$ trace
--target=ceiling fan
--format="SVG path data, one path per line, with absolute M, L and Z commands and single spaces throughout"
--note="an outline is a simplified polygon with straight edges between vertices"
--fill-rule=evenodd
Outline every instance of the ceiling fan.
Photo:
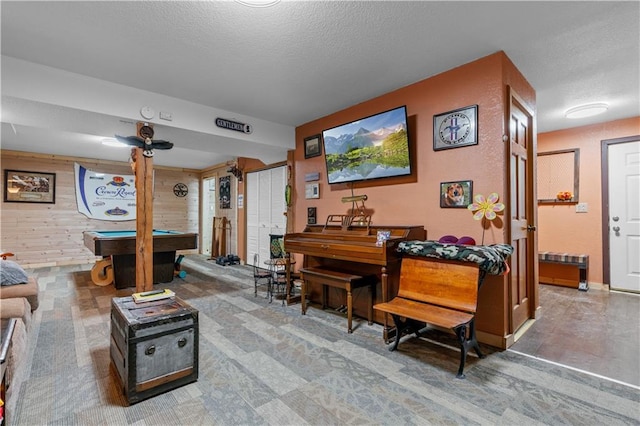
M 143 149 L 143 156 L 148 157 L 154 157 L 153 149 L 169 150 L 174 146 L 172 142 L 161 140 L 153 140 L 154 131 L 152 127 L 148 125 L 144 125 L 140 127 L 139 134 L 140 136 L 126 136 L 115 135 L 115 138 L 122 143 L 131 146 L 141 148 Z

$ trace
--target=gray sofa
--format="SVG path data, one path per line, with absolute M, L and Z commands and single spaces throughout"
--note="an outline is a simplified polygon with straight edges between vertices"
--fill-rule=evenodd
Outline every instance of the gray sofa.
M 22 268 L 14 262 L 6 260 L 6 255 L 0 254 L 0 307 L 0 317 L 4 319 L 13 318 L 17 319 L 14 331 L 11 340 L 11 344 L 6 362 L 5 381 L 6 379 L 5 424 L 12 424 L 10 417 L 15 410 L 18 400 L 17 400 L 23 380 L 25 362 L 28 352 L 28 331 L 31 325 L 32 314 L 39 306 L 39 287 L 36 279 L 28 276 Z
M 8 260 L 0 260 L 0 318 L 18 318 L 22 319 L 26 326 L 30 327 L 32 312 L 38 308 L 39 302 L 39 287 L 36 279 L 28 276 L 24 270 L 15 262 Z

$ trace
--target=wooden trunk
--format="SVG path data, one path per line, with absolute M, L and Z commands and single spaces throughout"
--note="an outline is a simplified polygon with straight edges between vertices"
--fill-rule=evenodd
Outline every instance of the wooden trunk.
M 112 298 L 111 321 L 111 342 L 110 349 L 111 361 L 114 366 L 128 402 L 133 404 L 197 380 L 198 376 L 198 311 L 193 308 L 177 297 L 152 302 L 136 303 L 130 297 Z

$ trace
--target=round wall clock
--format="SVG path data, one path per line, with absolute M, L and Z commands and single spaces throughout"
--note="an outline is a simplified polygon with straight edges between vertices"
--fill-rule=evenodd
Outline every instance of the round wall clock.
M 178 183 L 174 185 L 173 190 L 174 194 L 178 197 L 185 197 L 188 193 L 188 188 L 185 184 L 181 183 Z
M 442 143 L 449 145 L 454 145 L 465 141 L 470 134 L 471 126 L 470 118 L 463 113 L 454 113 L 447 115 L 440 124 L 438 135 Z
M 434 150 L 439 150 L 477 144 L 477 105 L 472 106 L 434 116 Z

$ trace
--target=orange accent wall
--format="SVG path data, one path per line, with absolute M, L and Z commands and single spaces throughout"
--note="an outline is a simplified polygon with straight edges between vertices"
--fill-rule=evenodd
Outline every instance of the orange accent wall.
M 502 51 L 469 63 L 305 124 L 296 128 L 296 149 L 294 155 L 293 207 L 290 212 L 291 228 L 292 232 L 300 232 L 305 228 L 307 207 L 317 207 L 317 222 L 323 224 L 329 214 L 347 214 L 352 205 L 340 202 L 342 197 L 351 195 L 351 187 L 345 184 L 328 186 L 324 156 L 304 159 L 304 139 L 336 126 L 403 105 L 407 106 L 409 132 L 414 172 L 411 178 L 401 178 L 354 184 L 354 195 L 368 195 L 365 205 L 375 225 L 424 225 L 428 239 L 436 240 L 444 235 L 471 236 L 480 244 L 482 237 L 481 221 L 472 220 L 472 213 L 465 208 L 440 208 L 440 182 L 473 180 L 473 194 L 497 192 L 506 204 L 506 169 L 507 154 L 502 135 L 509 134 L 505 127 L 507 106 L 507 85 L 511 86 L 531 109 L 535 110 L 535 91 Z M 507 347 L 509 315 L 507 283 L 504 277 L 490 276 L 481 290 L 477 319 L 480 341 L 502 347 Z M 440 151 L 433 151 L 433 115 L 478 104 L 478 144 Z M 506 243 L 508 219 L 495 222 L 485 235 L 484 244 Z M 320 199 L 305 199 L 305 174 L 320 172 Z
M 640 116 L 627 119 L 539 134 L 538 139 L 538 152 L 543 152 L 576 148 L 580 148 L 579 201 L 588 203 L 588 213 L 575 213 L 575 205 L 542 205 L 538 207 L 538 242 L 540 251 L 551 251 L 566 252 L 589 255 L 588 282 L 603 283 L 602 220 L 602 191 L 601 140 L 640 135 Z
M 402 105 L 407 106 L 410 143 L 413 147 L 412 160 L 415 169 L 413 179 L 382 180 L 369 183 L 355 183 L 353 192 L 357 195 L 365 194 L 369 197 L 365 205 L 372 214 L 372 219 L 376 225 L 425 225 L 430 239 L 437 239 L 443 235 L 470 236 L 480 242 L 482 235 L 481 223 L 473 220 L 471 212 L 465 209 L 441 209 L 439 200 L 440 182 L 472 179 L 474 193 L 487 194 L 494 191 L 504 195 L 504 145 L 502 141 L 504 118 L 504 97 L 502 69 L 504 54 L 498 53 L 435 76 L 300 126 L 296 130 L 295 173 L 295 210 L 294 231 L 299 232 L 305 227 L 307 207 L 317 207 L 318 222 L 323 223 L 328 214 L 346 214 L 352 205 L 340 202 L 342 197 L 351 195 L 351 188 L 345 184 L 330 186 L 327 182 L 324 155 L 304 160 L 303 139 L 318 134 L 323 130 Z M 479 130 L 479 144 L 436 152 L 433 148 L 433 116 L 445 112 L 474 104 L 478 104 Z M 320 172 L 320 198 L 307 200 L 304 195 L 305 173 Z M 485 243 L 504 242 L 502 230 L 494 229 L 485 235 Z

